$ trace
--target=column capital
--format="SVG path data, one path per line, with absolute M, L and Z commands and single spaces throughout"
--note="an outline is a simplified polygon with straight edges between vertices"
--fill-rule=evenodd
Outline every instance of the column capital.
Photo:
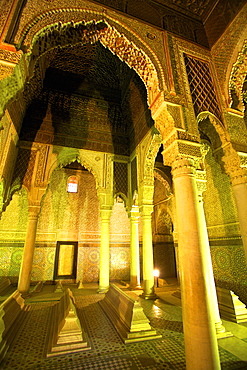
M 240 184 L 247 183 L 247 153 L 242 153 L 235 151 L 235 149 L 230 145 L 226 146 L 228 147 L 223 148 L 223 155 L 221 159 L 225 173 L 230 177 L 230 180 L 233 186 L 236 185 Z
M 162 153 L 163 157 L 163 161 L 165 165 L 172 166 L 174 161 L 184 158 L 188 159 L 189 158 L 193 159 L 197 165 L 196 164 L 197 169 L 202 167 L 202 162 L 203 158 L 201 150 L 202 145 L 199 143 L 199 139 L 194 135 L 190 134 L 187 132 L 176 130 L 165 140 L 163 140 L 163 147 L 164 149 Z
M 111 216 L 112 211 L 112 207 L 108 207 L 110 208 L 101 208 L 100 210 L 100 214 L 101 220 L 109 220 Z
M 34 219 L 38 218 L 40 211 L 41 208 L 40 205 L 29 205 L 28 208 L 28 215 L 29 219 Z
M 130 210 L 129 212 L 129 216 L 131 220 L 138 220 L 140 217 L 139 206 L 135 205 L 133 205 Z
M 172 164 L 172 172 L 173 178 L 176 178 L 182 176 L 188 175 L 195 176 L 196 174 L 196 165 L 194 159 L 189 157 L 183 157 L 176 159 Z
M 154 206 L 150 204 L 147 205 L 146 203 L 145 205 L 141 205 L 140 208 L 140 212 L 142 217 L 146 217 L 150 216 L 150 218 L 153 211 Z

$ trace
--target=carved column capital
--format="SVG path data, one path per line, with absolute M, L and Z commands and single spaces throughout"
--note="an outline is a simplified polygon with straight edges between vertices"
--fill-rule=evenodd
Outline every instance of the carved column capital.
M 225 148 L 223 148 L 223 155 L 221 159 L 222 162 L 224 167 L 224 170 L 229 177 L 232 184 L 233 185 L 241 184 L 247 182 L 247 157 L 246 153 L 242 153 L 242 154 L 235 151 L 232 147 L 233 146 L 228 146 Z
M 97 190 L 97 194 L 100 202 L 100 207 L 102 210 L 105 209 L 111 209 L 113 205 L 113 194 L 111 190 L 105 189 L 101 187 L 100 186 Z
M 131 221 L 135 222 L 136 221 L 137 223 L 140 217 L 139 207 L 137 205 L 133 205 L 131 208 L 130 212 L 129 213 L 129 217 Z
M 196 167 L 201 169 L 202 165 L 202 160 L 201 145 L 195 136 L 185 132 L 177 131 L 167 139 L 163 141 L 163 145 L 164 149 L 162 153 L 163 157 L 163 161 L 165 165 L 172 166 L 173 162 L 181 158 L 191 158 L 197 163 Z
M 170 113 L 168 112 L 166 103 L 162 102 L 155 112 L 152 109 L 152 116 L 155 121 L 155 127 L 157 128 L 161 135 L 163 140 L 164 140 L 169 136 L 171 132 L 174 128 L 175 127 L 174 120 Z
M 173 178 L 175 178 L 186 175 L 196 175 L 196 165 L 194 159 L 189 157 L 183 157 L 176 159 L 172 164 L 172 172 Z
M 111 206 L 110 208 L 101 208 L 100 210 L 100 214 L 101 220 L 109 221 L 111 216 L 112 210 Z
M 41 207 L 39 206 L 41 205 L 29 205 L 28 208 L 28 217 L 31 221 L 32 220 L 38 219 Z
M 142 204 L 140 207 L 140 211 L 142 218 L 145 217 L 151 217 L 151 215 L 153 211 L 153 203 L 152 205 L 150 204 Z

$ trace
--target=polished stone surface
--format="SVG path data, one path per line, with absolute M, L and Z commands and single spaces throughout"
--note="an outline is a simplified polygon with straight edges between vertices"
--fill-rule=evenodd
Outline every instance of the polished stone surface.
M 79 318 L 88 335 L 92 349 L 88 351 L 59 356 L 51 358 L 45 358 L 45 346 L 50 325 L 52 307 L 55 303 L 54 294 L 55 286 L 45 285 L 40 293 L 34 293 L 25 301 L 31 308 L 16 337 L 12 347 L 2 364 L 2 368 L 7 370 L 18 369 L 62 369 L 66 370 L 81 369 L 94 370 L 98 369 L 113 370 L 136 370 L 143 369 L 147 370 L 178 369 L 185 369 L 184 343 L 180 299 L 172 295 L 177 288 L 175 280 L 170 280 L 162 288 L 155 288 L 159 298 L 154 301 L 140 299 L 141 304 L 153 327 L 162 335 L 162 339 L 125 345 L 104 313 L 98 302 L 104 298 L 104 294 L 97 294 L 98 284 L 84 284 L 84 289 L 77 289 L 75 285 L 70 287 L 74 295 Z M 222 339 L 218 341 L 220 353 L 221 366 L 223 370 L 238 369 L 247 369 L 247 328 L 246 324 L 236 324 L 223 321 L 227 330 L 231 330 L 234 336 L 232 338 Z M 131 296 L 140 295 L 143 291 L 130 291 L 122 286 L 125 292 Z M 59 294 L 55 293 L 57 300 Z

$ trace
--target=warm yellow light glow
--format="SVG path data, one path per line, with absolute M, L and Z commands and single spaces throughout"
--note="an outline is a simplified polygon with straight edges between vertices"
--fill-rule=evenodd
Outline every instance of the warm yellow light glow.
M 67 192 L 73 193 L 77 193 L 78 189 L 78 180 L 76 176 L 71 176 L 68 178 L 67 187 Z
M 160 272 L 158 271 L 160 270 L 157 269 L 153 270 L 153 276 L 155 277 L 159 277 Z

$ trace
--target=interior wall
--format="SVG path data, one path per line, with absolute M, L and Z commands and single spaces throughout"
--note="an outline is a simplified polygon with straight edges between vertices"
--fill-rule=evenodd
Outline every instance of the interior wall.
M 247 303 L 247 270 L 243 246 L 239 226 L 237 212 L 229 178 L 226 174 L 222 172 L 220 165 L 216 162 L 210 149 L 205 160 L 207 180 L 207 189 L 203 194 L 205 215 L 208 229 L 209 240 L 211 249 L 211 254 L 216 285 L 233 290 L 240 298 L 243 302 Z
M 99 270 L 100 236 L 100 209 L 94 177 L 90 172 L 61 168 L 53 171 L 48 188 L 43 198 L 38 224 L 31 280 L 36 281 L 44 280 L 49 281 L 53 280 L 56 245 L 57 241 L 78 241 L 77 279 L 86 282 L 97 282 Z M 13 282 L 17 283 L 25 239 L 28 217 L 28 206 L 27 193 L 23 189 L 18 193 L 16 193 L 0 220 L 0 276 L 10 276 Z M 129 279 L 129 261 L 130 231 L 129 220 L 123 203 L 116 203 L 113 208 L 110 223 L 111 236 L 110 241 L 110 279 Z M 79 184 L 78 193 L 68 193 L 66 189 L 68 177 L 76 174 Z
M 154 209 L 152 217 L 153 241 L 154 264 L 154 268 L 160 270 L 160 278 L 166 279 L 167 278 L 173 278 L 177 277 L 176 269 L 176 265 L 175 252 L 172 231 L 173 233 L 173 224 L 168 209 L 170 205 L 170 202 L 166 195 L 168 191 L 159 179 L 155 178 L 154 183 L 154 195 L 153 199 L 154 203 Z

